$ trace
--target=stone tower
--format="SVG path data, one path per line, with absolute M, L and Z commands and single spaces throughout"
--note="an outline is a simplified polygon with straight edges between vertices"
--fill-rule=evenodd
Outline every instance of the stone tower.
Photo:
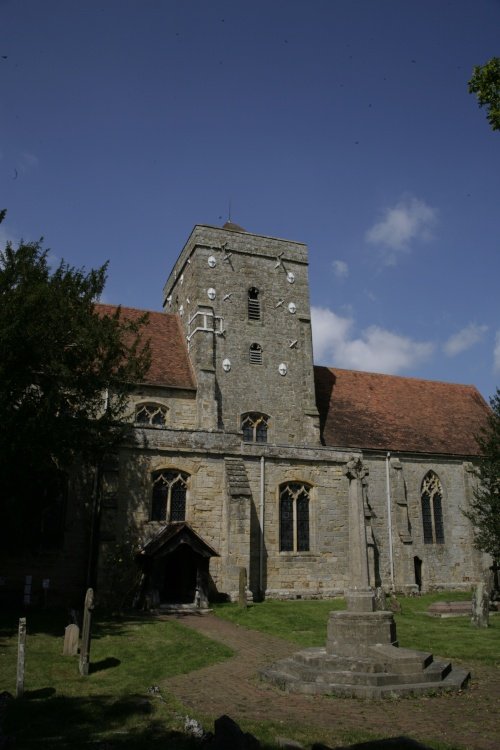
M 195 226 L 164 287 L 164 310 L 181 315 L 191 360 L 198 382 L 197 402 L 198 428 L 234 432 L 249 429 L 262 417 L 266 420 L 267 442 L 284 445 L 318 445 L 320 441 L 318 413 L 315 402 L 308 276 L 308 253 L 305 244 L 251 234 L 234 224 L 228 223 L 221 228 L 199 225 Z

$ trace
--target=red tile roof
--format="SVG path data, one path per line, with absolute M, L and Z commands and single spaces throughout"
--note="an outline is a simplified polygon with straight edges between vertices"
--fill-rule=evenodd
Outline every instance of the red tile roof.
M 474 456 L 480 454 L 475 438 L 485 424 L 491 410 L 475 387 L 394 376 L 315 366 L 316 397 L 324 443 L 331 446 L 406 452 L 438 453 L 451 455 Z
M 150 369 L 145 379 L 147 384 L 179 388 L 192 389 L 196 388 L 196 382 L 191 366 L 184 337 L 179 318 L 175 314 L 152 311 L 147 311 L 127 307 L 121 307 L 122 318 L 137 321 L 146 311 L 150 320 L 143 330 L 143 337 L 150 342 L 152 356 Z M 96 310 L 103 315 L 111 315 L 115 313 L 117 306 L 104 304 L 96 304 Z

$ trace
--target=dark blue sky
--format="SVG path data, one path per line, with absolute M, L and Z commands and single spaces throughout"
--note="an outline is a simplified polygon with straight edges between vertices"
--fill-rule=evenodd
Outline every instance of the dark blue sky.
M 253 232 L 307 242 L 308 246 L 317 363 L 476 384 L 487 397 L 500 380 L 499 260 L 500 214 L 500 133 L 493 133 L 466 86 L 473 67 L 500 53 L 500 0 L 336 0 L 244 2 L 132 0 L 0 0 L 0 204 L 9 210 L 1 231 L 1 241 L 43 237 L 54 258 L 89 268 L 110 260 L 105 301 L 160 310 L 163 281 L 195 223 L 223 224 L 231 202 L 232 219 Z

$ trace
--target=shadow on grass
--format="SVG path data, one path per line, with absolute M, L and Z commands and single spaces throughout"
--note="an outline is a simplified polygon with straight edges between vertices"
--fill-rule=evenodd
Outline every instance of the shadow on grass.
M 119 666 L 121 664 L 121 660 L 114 657 L 108 657 L 104 659 L 97 662 L 90 662 L 90 674 Z
M 20 748 L 40 747 L 63 748 L 71 746 L 72 750 L 88 749 L 89 743 L 112 740 L 112 746 L 129 750 L 156 747 L 167 747 L 173 750 L 190 750 L 199 747 L 199 741 L 172 729 L 164 722 L 153 716 L 155 708 L 152 700 L 141 695 L 134 694 L 118 698 L 99 696 L 88 698 L 49 697 L 47 691 L 54 690 L 47 687 L 8 704 L 3 727 L 4 733 Z

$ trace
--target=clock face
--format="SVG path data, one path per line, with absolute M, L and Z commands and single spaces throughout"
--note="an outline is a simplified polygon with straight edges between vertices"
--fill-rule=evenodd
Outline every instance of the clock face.
M 223 369 L 225 372 L 229 372 L 231 369 L 231 364 L 230 360 L 226 358 L 226 359 L 223 360 L 222 365 Z
M 216 292 L 214 288 L 209 288 L 207 291 L 207 295 L 210 300 L 214 300 L 216 296 Z
M 210 268 L 214 268 L 216 265 L 216 258 L 212 255 L 208 257 L 208 265 Z
M 292 314 L 294 314 L 295 313 L 297 308 L 296 307 L 295 303 L 291 302 L 288 305 L 288 311 Z
M 295 281 L 295 275 L 293 272 L 289 271 L 287 273 L 287 281 L 291 284 L 293 284 Z
M 281 376 L 285 376 L 287 373 L 287 369 L 288 371 L 287 365 L 284 363 L 280 363 L 280 364 L 278 368 L 279 373 Z

